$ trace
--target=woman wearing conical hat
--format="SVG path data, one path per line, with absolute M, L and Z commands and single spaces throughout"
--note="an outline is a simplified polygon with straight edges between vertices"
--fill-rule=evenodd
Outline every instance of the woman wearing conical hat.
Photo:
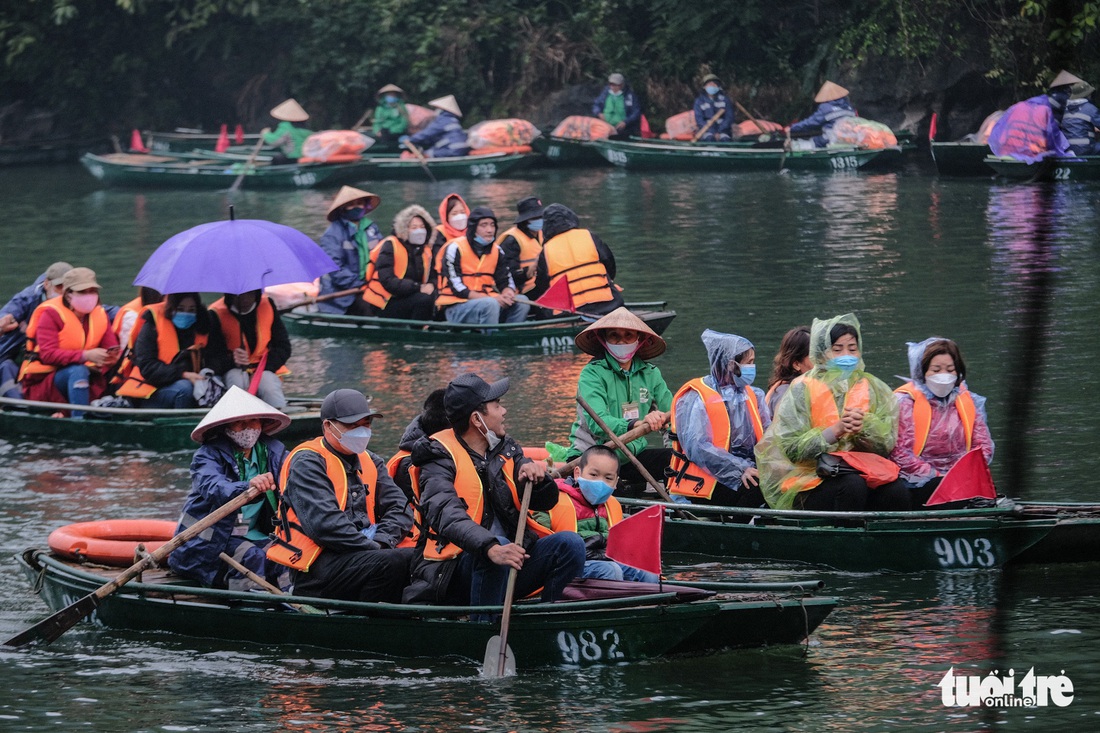
M 790 126 L 788 131 L 794 136 L 806 136 L 813 135 L 812 141 L 815 148 L 825 148 L 828 142 L 827 134 L 839 119 L 857 115 L 848 98 L 848 90 L 830 81 L 826 81 L 819 90 L 813 101 L 818 104 L 813 115 Z
M 404 90 L 393 84 L 387 84 L 377 91 L 377 103 L 373 114 L 372 135 L 380 142 L 395 142 L 407 132 L 409 124 L 409 116 L 406 106 Z
M 361 289 L 365 284 L 370 250 L 383 239 L 382 230 L 366 215 L 379 205 L 381 197 L 370 192 L 349 186 L 342 186 L 330 206 L 327 215 L 330 224 L 320 240 L 320 245 L 339 268 L 321 277 L 319 297 L 346 290 Z M 323 312 L 353 315 L 373 315 L 372 307 L 364 301 L 360 294 L 351 294 L 318 301 L 318 309 Z
M 644 322 L 624 307 L 620 307 L 589 326 L 575 338 L 576 346 L 594 358 L 580 372 L 577 392 L 618 436 L 644 421 L 655 431 L 667 426 L 673 397 L 658 368 L 647 361 L 666 351 L 666 342 Z M 578 403 L 576 420 L 571 429 L 569 459 L 577 457 L 589 446 L 606 442 L 609 438 Z M 661 477 L 671 458 L 671 448 L 650 448 L 644 436 L 626 445 L 652 475 Z M 645 480 L 626 456 L 620 455 L 620 486 L 630 493 L 644 489 Z
M 278 495 L 276 481 L 287 453 L 283 444 L 271 436 L 289 425 L 291 418 L 239 387 L 231 387 L 191 433 L 192 439 L 201 444 L 191 461 L 192 488 L 185 501 L 176 531 L 177 535 L 244 492 L 253 500 L 234 515 L 225 517 L 205 532 L 177 548 L 169 558 L 169 566 L 177 574 L 197 581 L 208 587 L 248 590 L 259 586 L 223 562 L 218 554 L 225 553 L 261 577 L 282 588 L 288 585 L 282 566 L 267 562 L 265 553 L 274 524 Z
M 270 115 L 280 122 L 273 131 L 266 129 L 261 133 L 265 146 L 279 149 L 272 159 L 272 165 L 295 163 L 302 155 L 302 147 L 305 141 L 312 133 L 310 129 L 297 127 L 292 123 L 308 121 L 309 115 L 295 99 L 288 99 L 271 110 Z
M 454 96 L 449 95 L 429 101 L 428 106 L 437 110 L 436 117 L 422 130 L 411 137 L 402 136 L 400 143 L 409 142 L 429 157 L 454 157 L 467 155 L 470 149 L 467 143 L 467 136 L 461 125 L 462 112 Z
M 1087 82 L 1066 71 L 1062 70 L 1051 83 L 1047 96 L 1052 98 L 1051 107 L 1057 111 L 1057 105 L 1061 105 L 1062 113 L 1059 125 L 1069 144 L 1070 150 L 1076 155 L 1100 155 L 1100 145 L 1097 141 L 1096 130 L 1100 123 L 1100 110 L 1088 99 L 1094 90 Z

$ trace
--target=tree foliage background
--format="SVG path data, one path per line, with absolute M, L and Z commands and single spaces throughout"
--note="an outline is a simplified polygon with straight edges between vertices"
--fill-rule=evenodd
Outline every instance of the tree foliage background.
M 702 75 L 711 70 L 762 114 L 781 121 L 806 110 L 806 99 L 825 77 L 847 82 L 885 73 L 896 80 L 979 78 L 993 94 L 1015 99 L 1035 92 L 1062 66 L 1093 80 L 1100 71 L 1100 3 L 1065 0 L 747 0 L 729 4 L 705 0 L 291 0 L 21 0 L 0 6 L 0 109 L 46 110 L 59 130 L 82 134 L 184 125 L 211 129 L 223 121 L 255 128 L 269 121 L 265 111 L 286 96 L 294 96 L 314 115 L 314 127 L 348 125 L 373 103 L 374 89 L 396 82 L 418 103 L 449 92 L 456 95 L 470 119 L 529 114 L 556 93 L 575 84 L 600 82 L 610 70 L 624 71 L 656 119 L 688 107 Z

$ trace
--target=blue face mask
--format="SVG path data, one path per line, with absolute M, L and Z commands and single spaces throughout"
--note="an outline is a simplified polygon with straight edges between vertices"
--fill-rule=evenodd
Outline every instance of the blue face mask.
M 197 313 L 177 312 L 172 316 L 172 322 L 174 326 L 182 330 L 188 329 L 196 323 L 197 317 Z
M 601 480 L 595 480 L 583 478 L 577 478 L 576 482 L 582 495 L 589 504 L 596 506 L 604 504 L 611 496 L 613 492 L 613 487 Z
M 389 104 L 396 104 L 399 98 L 394 95 L 387 95 L 384 97 L 384 101 Z
M 344 210 L 341 215 L 344 220 L 355 222 L 362 220 L 366 216 L 366 211 L 365 207 L 356 207 L 350 209 Z
M 860 357 L 849 355 L 832 358 L 825 364 L 829 368 L 836 368 L 847 374 L 853 371 L 857 367 Z
M 707 94 L 712 96 L 716 95 L 719 91 L 719 87 L 715 85 L 709 84 L 703 87 Z
M 741 376 L 735 378 L 737 386 L 744 387 L 751 385 L 754 381 L 756 376 L 756 368 L 755 363 L 751 365 L 740 365 Z
M 474 239 L 477 244 L 484 246 L 490 244 L 493 240 L 484 238 L 479 235 L 475 235 Z
M 544 220 L 541 218 L 528 221 L 526 225 L 529 230 L 534 232 L 541 231 L 543 227 Z

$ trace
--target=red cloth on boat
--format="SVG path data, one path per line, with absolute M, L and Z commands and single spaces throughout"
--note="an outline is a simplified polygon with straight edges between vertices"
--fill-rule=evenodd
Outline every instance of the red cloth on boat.
M 653 506 L 624 519 L 609 530 L 605 553 L 607 557 L 623 564 L 660 575 L 661 569 L 661 540 L 664 516 L 664 507 Z

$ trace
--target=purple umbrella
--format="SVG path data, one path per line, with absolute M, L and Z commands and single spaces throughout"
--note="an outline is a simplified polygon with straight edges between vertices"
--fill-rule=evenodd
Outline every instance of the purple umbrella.
M 150 256 L 134 281 L 134 286 L 148 286 L 164 294 L 187 292 L 202 292 L 238 294 L 274 285 L 293 282 L 308 282 L 338 268 L 327 254 L 308 236 L 291 227 L 263 220 L 246 219 L 213 222 L 193 227 L 168 239 Z

